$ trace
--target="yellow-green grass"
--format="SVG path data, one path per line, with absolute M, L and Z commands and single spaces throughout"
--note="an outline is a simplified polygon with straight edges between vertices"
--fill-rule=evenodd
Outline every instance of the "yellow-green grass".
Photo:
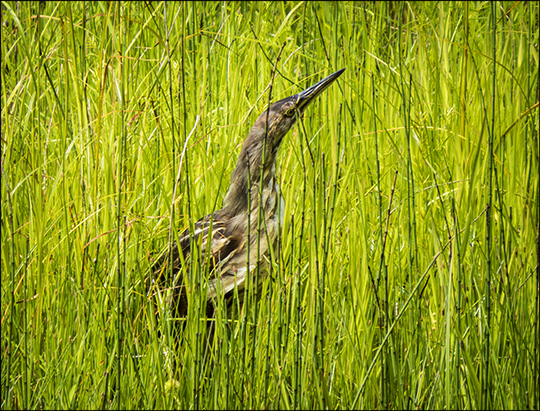
M 2 408 L 311 408 L 414 408 L 539 409 L 539 225 L 538 4 L 534 2 L 351 3 L 347 2 L 156 3 L 130 2 L 2 2 L 1 119 L 1 258 Z M 172 332 L 173 317 L 150 285 L 152 261 L 169 246 L 170 236 L 221 206 L 241 145 L 255 119 L 268 103 L 298 92 L 340 68 L 347 70 L 308 110 L 305 117 L 284 140 L 277 163 L 286 204 L 284 226 L 259 303 L 250 293 L 236 320 L 227 319 L 220 300 L 215 316 L 216 345 L 208 346 L 198 296 L 194 293 L 186 328 L 176 337 Z M 207 274 L 194 255 L 190 282 L 203 281 Z

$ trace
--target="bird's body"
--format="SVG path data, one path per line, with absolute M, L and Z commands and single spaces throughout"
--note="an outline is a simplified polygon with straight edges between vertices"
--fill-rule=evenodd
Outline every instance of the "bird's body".
M 192 234 L 188 229 L 180 234 L 170 254 L 172 260 L 173 286 L 172 308 L 177 316 L 184 317 L 187 313 L 186 281 L 182 274 L 189 274 L 189 270 L 183 270 L 181 266 L 189 261 L 192 244 L 200 248 L 200 258 L 209 274 L 207 287 L 199 286 L 197 292 L 206 291 L 207 307 L 207 315 L 213 315 L 213 301 L 218 293 L 229 295 L 236 287 L 239 293 L 244 291 L 249 274 L 259 272 L 259 282 L 267 275 L 268 258 L 282 225 L 284 209 L 284 202 L 275 172 L 277 153 L 283 138 L 308 105 L 342 73 L 342 69 L 300 93 L 272 104 L 259 116 L 247 137 L 232 175 L 230 186 L 220 210 L 206 216 L 195 223 Z M 161 276 L 170 271 L 169 252 L 157 264 L 156 273 Z

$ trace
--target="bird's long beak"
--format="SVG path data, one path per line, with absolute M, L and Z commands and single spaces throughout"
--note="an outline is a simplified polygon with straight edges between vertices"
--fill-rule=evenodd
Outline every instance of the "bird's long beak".
M 315 100 L 317 96 L 318 96 L 344 72 L 345 68 L 344 68 L 328 76 L 320 81 L 314 85 L 297 94 L 298 99 L 296 108 L 302 113 L 308 105 Z

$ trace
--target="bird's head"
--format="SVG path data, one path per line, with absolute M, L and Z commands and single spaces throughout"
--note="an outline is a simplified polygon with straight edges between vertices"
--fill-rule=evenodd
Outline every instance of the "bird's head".
M 231 186 L 223 203 L 232 208 L 231 214 L 236 213 L 247 204 L 246 193 L 250 191 L 248 188 L 259 181 L 261 169 L 264 169 L 264 178 L 270 176 L 268 172 L 274 165 L 278 149 L 284 137 L 294 124 L 302 115 L 310 104 L 343 73 L 345 69 L 341 69 L 301 92 L 273 103 L 259 116 L 247 137 L 243 146 L 235 169 L 231 179 Z
M 262 151 L 263 144 L 266 144 L 267 153 L 271 155 L 276 153 L 280 145 L 283 138 L 312 102 L 342 74 L 345 69 L 341 69 L 323 79 L 314 85 L 295 95 L 280 100 L 272 104 L 259 116 L 247 138 L 244 147 L 251 151 L 249 146 L 255 146 Z
M 312 102 L 342 74 L 345 69 L 341 69 L 323 79 L 314 85 L 297 94 L 280 100 L 272 104 L 262 113 L 259 116 L 246 139 L 239 157 L 239 163 L 243 161 L 250 164 L 251 166 L 260 167 L 262 160 L 267 165 L 271 165 L 275 159 L 278 150 L 283 138 Z

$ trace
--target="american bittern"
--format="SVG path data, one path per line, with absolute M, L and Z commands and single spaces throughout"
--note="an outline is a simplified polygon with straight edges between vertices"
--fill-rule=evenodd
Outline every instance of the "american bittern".
M 185 317 L 187 313 L 186 285 L 190 282 L 181 277 L 190 270 L 182 270 L 182 264 L 190 259 L 191 245 L 200 246 L 202 263 L 207 265 L 209 275 L 208 288 L 200 286 L 197 292 L 206 292 L 207 314 L 211 318 L 214 308 L 213 301 L 219 291 L 226 296 L 231 295 L 236 284 L 237 292 L 244 292 L 247 276 L 254 272 L 259 264 L 259 280 L 263 278 L 267 270 L 263 268 L 282 224 L 284 205 L 275 171 L 276 156 L 283 138 L 309 105 L 331 84 L 343 73 L 344 68 L 330 75 L 302 92 L 275 102 L 259 116 L 247 137 L 241 151 L 235 168 L 232 174 L 230 187 L 224 199 L 223 208 L 195 222 L 193 234 L 187 229 L 180 234 L 171 252 L 164 255 L 157 263 L 156 274 L 160 277 L 171 269 L 167 259 L 172 256 L 173 292 L 171 307 L 177 317 Z M 260 207 L 262 219 L 258 220 Z

